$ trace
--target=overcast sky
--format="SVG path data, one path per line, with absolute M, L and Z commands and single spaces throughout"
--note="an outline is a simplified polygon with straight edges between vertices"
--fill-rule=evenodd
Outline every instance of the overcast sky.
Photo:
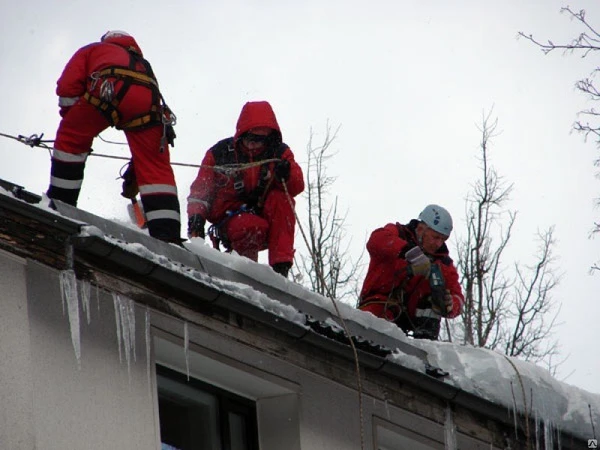
M 312 128 L 317 142 L 328 124 L 341 126 L 328 172 L 338 178 L 333 188 L 343 209 L 348 209 L 347 228 L 352 254 L 359 255 L 371 230 L 390 222 L 411 220 L 430 202 L 448 207 L 456 222 L 450 248 L 464 229 L 465 196 L 477 176 L 481 117 L 492 108 L 502 133 L 492 141 L 491 163 L 515 187 L 508 207 L 519 212 L 506 262 L 534 263 L 535 232 L 556 226 L 558 269 L 564 276 L 553 297 L 562 304 L 557 331 L 566 362 L 559 371 L 559 379 L 600 394 L 600 355 L 598 337 L 600 274 L 590 275 L 589 267 L 599 260 L 600 243 L 588 237 L 599 212 L 593 203 L 600 190 L 593 163 L 597 155 L 595 144 L 570 131 L 578 111 L 591 106 L 573 85 L 593 70 L 595 61 L 557 53 L 546 56 L 529 42 L 516 36 L 519 30 L 559 42 L 574 38 L 582 29 L 558 11 L 567 3 L 556 0 L 457 1 L 452 7 L 442 0 L 347 1 L 285 0 L 200 2 L 196 1 L 86 1 L 26 0 L 16 3 L 3 2 L 0 17 L 2 38 L 0 82 L 4 107 L 0 113 L 0 131 L 9 135 L 43 133 L 52 140 L 59 122 L 55 85 L 64 65 L 78 48 L 96 40 L 108 29 L 123 29 L 135 37 L 156 72 L 164 96 L 178 118 L 172 161 L 199 164 L 206 150 L 220 139 L 232 135 L 242 104 L 252 100 L 268 100 L 274 108 L 286 142 L 306 169 L 306 145 Z M 125 220 L 127 201 L 119 196 L 118 170 L 124 162 L 90 157 L 79 206 L 100 216 Z M 0 176 L 39 194 L 47 189 L 50 164 L 48 153 L 4 138 L 0 151 L 4 156 Z M 197 169 L 175 167 L 184 223 L 186 199 Z M 600 2 L 588 0 L 569 4 L 573 9 L 586 9 L 590 22 L 600 25 Z M 128 156 L 127 146 L 95 141 L 96 153 Z M 111 129 L 101 136 L 124 143 L 124 135 Z M 295 246 L 302 251 L 305 243 L 298 235 Z M 298 210 L 302 219 L 304 204 L 299 201 Z

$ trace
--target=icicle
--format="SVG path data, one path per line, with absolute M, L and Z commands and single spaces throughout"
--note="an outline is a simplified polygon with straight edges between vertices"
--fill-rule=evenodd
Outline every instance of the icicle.
M 519 439 L 518 438 L 518 419 L 517 414 L 518 414 L 516 401 L 513 382 L 511 381 L 510 383 L 513 402 L 512 406 L 513 408 L 513 416 L 515 432 L 515 438 Z
M 389 403 L 387 397 L 384 401 L 384 405 L 386 413 L 388 420 L 391 420 L 390 416 Z
M 79 303 L 77 289 L 77 281 L 75 273 L 73 270 L 60 271 L 60 285 L 64 312 L 64 304 L 66 300 L 70 327 L 71 339 L 75 354 L 78 368 L 81 368 L 80 328 L 79 315 Z
M 184 321 L 184 353 L 186 366 L 187 380 L 189 381 L 190 376 L 189 365 L 189 338 L 188 323 Z
M 135 302 L 131 299 L 127 297 L 126 306 L 126 310 L 128 318 L 128 324 L 130 340 L 130 350 L 133 357 L 133 361 L 137 363 L 136 350 L 136 332 L 135 309 Z
M 90 312 L 91 314 L 90 308 L 90 304 L 91 284 L 87 281 L 82 281 L 80 284 L 80 291 L 82 303 L 83 311 L 86 316 L 88 326 L 91 321 Z
M 119 353 L 119 361 L 122 362 L 123 356 L 123 352 L 126 360 L 129 376 L 130 374 L 132 356 L 134 361 L 137 361 L 135 343 L 136 339 L 135 316 L 135 302 L 131 299 L 126 297 L 122 297 L 118 294 L 112 293 L 115 312 L 116 329 Z M 122 345 L 124 351 L 120 350 Z
M 146 355 L 146 360 L 147 380 L 149 392 L 151 393 L 151 329 L 150 312 L 148 307 L 146 307 L 145 316 L 145 333 Z
M 98 286 L 96 284 L 95 293 L 96 293 L 97 309 L 98 313 L 100 313 L 100 290 Z
M 120 320 L 121 322 L 124 352 L 127 365 L 128 373 L 130 376 L 131 348 L 131 339 L 129 321 L 129 317 L 127 303 L 127 299 L 122 297 L 119 304 L 120 310 Z
M 65 288 L 65 284 L 63 281 L 64 275 L 65 277 L 64 272 L 61 272 L 59 276 L 60 278 L 60 283 L 59 281 L 61 295 L 62 311 L 63 317 L 65 314 L 65 301 L 66 295 Z
M 449 403 L 446 408 L 445 427 L 445 450 L 457 450 L 456 435 L 456 428 L 453 419 L 453 414 Z
M 380 391 L 383 398 L 383 404 L 388 421 L 389 420 L 391 420 L 389 407 L 388 396 L 386 389 L 379 387 Z
M 549 421 L 544 421 L 544 450 L 554 450 L 554 434 L 552 430 L 552 423 Z
M 122 343 L 121 326 L 121 320 L 120 307 L 121 299 L 119 295 L 115 293 L 112 293 L 113 299 L 115 315 L 116 325 L 116 331 L 118 348 L 119 354 L 119 362 L 122 363 L 122 356 L 121 347 Z
M 534 424 L 535 422 L 535 434 L 536 450 L 540 450 L 540 420 L 539 418 L 537 409 L 536 408 Z

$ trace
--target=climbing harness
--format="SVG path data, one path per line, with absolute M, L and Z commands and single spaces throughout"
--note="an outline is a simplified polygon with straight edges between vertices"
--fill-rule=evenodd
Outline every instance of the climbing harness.
M 162 125 L 163 129 L 160 151 L 164 152 L 167 143 L 173 147 L 175 136 L 174 128 L 177 119 L 172 110 L 167 106 L 159 89 L 158 83 L 149 62 L 134 51 L 128 50 L 130 58 L 129 67 L 113 66 L 90 74 L 91 81 L 89 89 L 83 96 L 86 101 L 98 108 L 111 125 L 120 130 L 132 130 L 143 129 L 151 126 Z M 149 111 L 123 123 L 118 107 L 132 84 L 149 87 L 152 93 L 152 105 Z M 90 93 L 96 89 L 99 82 L 98 97 Z M 144 71 L 137 70 L 136 67 L 138 63 L 144 67 Z M 123 82 L 117 91 L 114 85 L 118 82 Z
M 220 244 L 223 244 L 226 252 L 231 252 L 232 248 L 231 243 L 224 230 L 224 225 L 233 217 L 243 213 L 257 214 L 255 208 L 247 205 L 248 204 L 243 204 L 238 210 L 227 210 L 224 218 L 220 222 L 211 225 L 208 229 L 208 234 L 215 249 L 220 250 Z

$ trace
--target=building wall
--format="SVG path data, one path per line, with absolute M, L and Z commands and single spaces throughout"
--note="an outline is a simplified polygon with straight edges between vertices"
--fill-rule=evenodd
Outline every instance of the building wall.
M 136 360 L 128 366 L 124 358 L 120 361 L 112 296 L 105 293 L 92 293 L 90 324 L 80 309 L 81 357 L 79 363 L 75 355 L 67 311 L 63 311 L 58 272 L 33 262 L 16 262 L 3 254 L 0 258 L 0 288 L 3 292 L 0 313 L 0 397 L 3 412 L 0 418 L 0 449 L 42 449 L 46 450 L 115 448 L 144 449 L 158 448 L 155 389 L 149 385 L 144 342 L 144 312 L 139 308 L 136 315 L 136 335 Z
M 31 362 L 31 349 L 29 333 L 29 318 L 27 301 L 26 274 L 25 260 L 0 251 L 0 437 L 0 449 L 35 449 L 35 435 L 33 415 L 33 378 Z
M 80 450 L 104 448 L 159 449 L 159 432 L 155 364 L 161 364 L 255 401 L 257 406 L 260 449 L 265 450 L 345 450 L 360 447 L 361 431 L 358 392 L 337 380 L 355 378 L 351 368 L 342 369 L 337 365 L 327 363 L 327 356 L 296 349 L 276 339 L 267 339 L 234 321 L 230 324 L 172 304 L 170 314 L 153 311 L 142 305 L 135 306 L 135 352 L 127 363 L 123 339 L 118 339 L 115 300 L 112 294 L 92 288 L 89 305 L 89 322 L 79 300 L 80 340 L 81 358 L 76 357 L 67 305 L 61 295 L 59 271 L 0 252 L 0 378 L 0 449 Z M 361 399 L 365 450 L 376 449 L 377 424 L 390 423 L 378 433 L 386 436 L 385 449 L 396 450 L 394 432 L 410 431 L 405 439 L 421 439 L 416 430 L 434 441 L 424 439 L 423 448 L 443 448 L 443 424 L 420 417 L 365 393 Z M 151 340 L 146 339 L 146 313 L 149 317 Z M 118 327 L 122 336 L 125 331 L 122 324 Z

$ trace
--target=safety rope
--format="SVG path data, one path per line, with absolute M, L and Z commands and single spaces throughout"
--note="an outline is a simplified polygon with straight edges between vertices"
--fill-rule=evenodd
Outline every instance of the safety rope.
M 343 317 L 342 316 L 338 307 L 337 302 L 325 280 L 315 256 L 311 249 L 310 245 L 304 230 L 301 224 L 291 197 L 288 190 L 285 180 L 281 180 L 287 199 L 294 213 L 298 227 L 302 235 L 314 265 L 316 273 L 327 292 L 327 295 L 332 302 L 337 315 L 348 338 L 353 354 L 357 380 L 357 384 L 359 408 L 360 436 L 361 446 L 361 450 L 365 449 L 364 436 L 364 432 L 363 394 L 362 382 L 360 372 L 360 367 L 357 350 L 352 336 Z
M 177 166 L 199 168 L 207 168 L 227 175 L 253 167 L 259 166 L 273 162 L 281 161 L 277 157 L 248 163 L 226 164 L 218 166 L 211 166 L 187 163 L 170 162 L 171 166 Z M 31 147 L 38 147 L 50 150 L 54 148 L 46 144 L 55 142 L 53 140 L 42 140 L 43 132 L 39 137 L 36 133 L 29 136 L 20 135 L 16 136 L 0 133 L 1 136 L 16 140 Z M 111 155 L 91 152 L 91 156 L 127 161 L 131 160 L 131 157 Z M 126 145 L 128 144 L 107 140 L 100 138 L 105 142 L 118 145 Z
M 52 140 L 42 140 L 43 132 L 41 135 L 33 134 L 29 137 L 21 135 L 15 136 L 9 135 L 4 133 L 0 133 L 0 136 L 6 137 L 15 140 L 31 147 L 39 147 L 49 149 L 53 148 L 45 144 L 55 142 Z

